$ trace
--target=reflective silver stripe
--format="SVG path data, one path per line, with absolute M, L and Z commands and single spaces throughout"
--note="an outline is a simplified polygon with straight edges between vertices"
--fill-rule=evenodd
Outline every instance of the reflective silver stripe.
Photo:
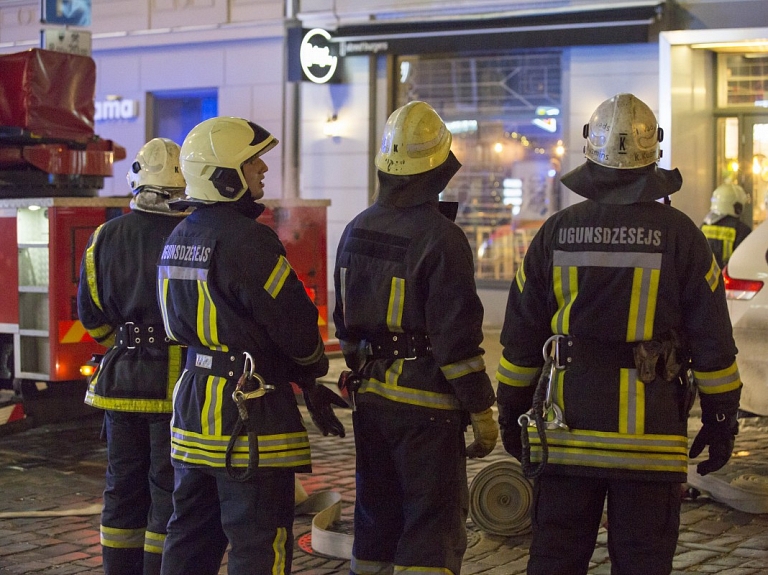
M 200 417 L 202 434 L 206 436 L 217 436 L 222 434 L 222 424 L 220 414 L 223 404 L 223 394 L 225 385 L 227 381 L 225 378 L 214 376 L 208 376 L 206 383 L 206 390 Z
M 440 369 L 447 380 L 451 380 L 459 378 L 471 373 L 482 372 L 486 369 L 484 358 L 480 355 L 479 355 L 472 358 L 462 361 L 443 366 Z
M 619 432 L 626 434 L 639 435 L 644 433 L 645 411 L 645 384 L 638 378 L 636 369 L 620 369 L 619 419 Z
M 144 552 L 151 553 L 162 554 L 166 537 L 165 534 L 156 533 L 146 530 L 144 542 Z
M 278 295 L 291 271 L 291 267 L 287 260 L 284 256 L 280 255 L 277 263 L 263 287 L 274 300 Z
M 135 548 L 142 549 L 144 545 L 145 531 L 145 527 L 134 529 L 125 529 L 109 527 L 102 525 L 100 527 L 100 540 L 103 547 L 123 549 L 133 549 Z
M 653 335 L 653 328 L 660 275 L 660 269 L 648 269 L 636 267 L 634 273 L 626 335 L 626 341 L 642 341 L 651 339 Z
M 402 332 L 402 317 L 404 305 L 405 291 L 405 280 L 401 278 L 392 277 L 390 295 L 387 313 L 387 324 L 390 331 L 398 332 Z
M 555 250 L 553 254 L 553 265 L 563 267 L 571 266 L 580 267 L 607 267 L 630 268 L 661 269 L 662 253 L 581 251 L 572 252 L 559 250 Z
M 616 449 L 624 451 L 664 451 L 670 453 L 687 453 L 687 437 L 675 435 L 664 435 L 654 434 L 636 435 L 597 431 L 583 430 L 566 430 L 553 429 L 546 432 L 547 440 L 562 445 L 599 449 Z M 535 428 L 529 428 L 530 435 L 538 441 Z
M 363 560 L 358 559 L 353 555 L 350 565 L 351 571 L 358 575 L 392 575 L 394 567 L 392 563 L 388 562 Z
M 443 410 L 457 410 L 461 407 L 457 398 L 453 395 L 409 388 L 382 382 L 374 379 L 364 379 L 360 387 L 358 393 L 372 393 L 396 402 Z M 397 360 L 398 363 L 404 360 Z
M 498 382 L 515 387 L 527 387 L 536 383 L 535 376 L 539 368 L 535 367 L 524 367 L 513 364 L 507 360 L 502 356 L 497 370 L 496 377 Z
M 722 370 L 710 372 L 694 371 L 694 375 L 699 391 L 705 394 L 713 394 L 722 393 L 737 389 L 741 386 L 740 374 L 735 361 L 731 366 Z
M 208 269 L 179 266 L 164 265 L 166 266 L 158 266 L 158 277 L 160 280 L 169 279 L 174 280 L 197 281 L 207 281 Z
M 706 280 L 712 292 L 716 290 L 719 284 L 720 279 L 721 271 L 713 254 L 712 262 L 710 268 L 705 276 L 705 280 Z

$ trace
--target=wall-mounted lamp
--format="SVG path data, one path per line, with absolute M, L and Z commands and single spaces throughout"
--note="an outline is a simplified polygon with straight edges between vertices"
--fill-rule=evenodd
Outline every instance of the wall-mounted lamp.
M 339 137 L 340 133 L 340 128 L 337 116 L 338 115 L 334 114 L 327 119 L 324 128 L 324 132 L 325 136 L 332 138 Z

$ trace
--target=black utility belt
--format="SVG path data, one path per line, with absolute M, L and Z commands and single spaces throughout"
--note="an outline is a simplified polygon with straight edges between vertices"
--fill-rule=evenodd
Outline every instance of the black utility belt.
M 427 357 L 432 355 L 432 346 L 428 335 L 421 334 L 393 333 L 387 337 L 379 338 L 369 341 L 369 354 L 373 360 L 384 359 L 390 360 L 395 359 L 414 359 L 422 357 Z
M 127 322 L 118 327 L 115 340 L 115 346 L 129 349 L 133 349 L 137 347 L 167 347 L 171 344 L 171 340 L 167 336 L 163 325 L 139 324 L 132 322 Z
M 237 379 L 243 374 L 245 366 L 245 357 L 243 351 L 239 350 L 221 351 L 212 350 L 208 348 L 193 347 L 189 347 L 187 351 L 185 369 L 197 373 L 230 379 Z
M 618 368 L 630 368 L 635 367 L 635 348 L 638 342 L 609 342 L 586 338 L 578 338 L 570 336 L 565 336 L 558 340 L 558 352 L 561 366 L 566 368 L 598 364 L 605 367 Z

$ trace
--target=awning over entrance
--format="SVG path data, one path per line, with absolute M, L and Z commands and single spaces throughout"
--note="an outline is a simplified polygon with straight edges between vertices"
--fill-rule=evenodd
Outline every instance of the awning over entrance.
M 659 31 L 669 29 L 669 22 L 672 18 L 662 1 L 634 3 L 630 6 L 611 7 L 607 4 L 543 10 L 534 14 L 512 15 L 501 17 L 474 18 L 427 21 L 400 20 L 381 23 L 371 23 L 339 26 L 331 42 L 337 43 L 339 56 L 376 53 L 425 53 L 482 51 L 520 48 L 641 43 L 656 41 Z

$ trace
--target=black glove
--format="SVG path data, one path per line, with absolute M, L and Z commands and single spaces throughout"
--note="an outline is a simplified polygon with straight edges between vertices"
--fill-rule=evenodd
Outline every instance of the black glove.
M 330 435 L 345 437 L 345 430 L 343 425 L 335 415 L 333 411 L 332 405 L 348 408 L 349 407 L 344 399 L 325 386 L 314 383 L 303 388 L 303 394 L 306 406 L 313 422 L 316 426 L 325 436 Z
M 731 425 L 724 422 L 705 423 L 693 441 L 689 454 L 692 459 L 700 455 L 706 446 L 709 446 L 708 452 L 709 458 L 697 465 L 697 472 L 702 476 L 720 469 L 728 462 L 732 454 L 736 433 L 733 429 L 733 424 L 738 430 L 738 423 L 734 421 Z

